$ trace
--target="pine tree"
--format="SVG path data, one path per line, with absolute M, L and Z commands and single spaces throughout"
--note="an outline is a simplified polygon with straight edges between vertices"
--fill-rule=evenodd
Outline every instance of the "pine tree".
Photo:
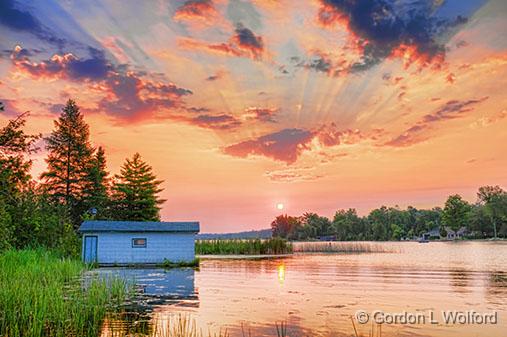
M 142 160 L 140 155 L 137 152 L 132 159 L 127 159 L 120 171 L 120 175 L 116 175 L 113 187 L 113 208 L 111 218 L 118 220 L 149 221 L 160 221 L 160 205 L 166 201 L 161 199 L 157 196 L 162 190 L 159 186 L 163 181 L 157 180 L 152 171 L 152 167 Z
M 87 210 L 83 192 L 88 184 L 88 177 L 93 160 L 93 149 L 89 140 L 89 127 L 84 120 L 79 108 L 73 100 L 68 100 L 59 119 L 55 121 L 55 128 L 49 137 L 45 138 L 47 144 L 46 148 L 49 152 L 46 161 L 49 169 L 40 176 L 44 181 L 44 187 L 54 200 L 67 206 L 73 223 L 76 229 L 79 226 L 83 213 Z
M 107 218 L 106 214 L 109 198 L 108 192 L 109 182 L 108 172 L 106 170 L 106 161 L 105 152 L 102 147 L 98 147 L 91 161 L 91 164 L 88 170 L 87 177 L 87 181 L 82 195 L 86 198 L 87 209 L 92 210 L 95 218 Z

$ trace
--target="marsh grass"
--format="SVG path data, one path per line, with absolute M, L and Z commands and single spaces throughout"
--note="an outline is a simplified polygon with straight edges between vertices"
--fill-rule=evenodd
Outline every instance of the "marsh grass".
M 286 240 L 279 238 L 273 238 L 264 240 L 259 239 L 239 240 L 196 240 L 195 247 L 196 254 L 203 255 L 269 255 L 288 254 L 293 252 L 292 244 Z
M 124 283 L 118 280 L 113 280 L 107 283 L 99 280 L 92 280 L 84 287 L 81 278 L 86 266 L 77 260 L 63 259 L 50 252 L 43 250 L 22 250 L 20 251 L 8 251 L 0 255 L 0 336 L 19 337 L 46 336 L 50 337 L 77 336 L 97 336 L 106 313 L 118 307 L 124 302 L 126 294 L 126 287 Z
M 348 242 L 341 242 L 337 241 L 335 242 L 297 242 L 293 243 L 293 248 L 294 252 L 303 253 L 381 253 L 394 252 L 393 248 L 389 248 L 384 245 L 378 243 L 370 242 L 356 242 L 352 241 Z

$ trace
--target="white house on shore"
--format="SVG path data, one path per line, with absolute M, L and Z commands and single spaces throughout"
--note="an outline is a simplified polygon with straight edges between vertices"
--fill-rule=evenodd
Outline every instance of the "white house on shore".
M 175 262 L 189 262 L 195 259 L 195 236 L 199 231 L 199 222 L 148 222 L 126 221 L 84 221 L 78 230 L 83 234 L 82 253 L 83 261 L 87 263 L 97 263 L 101 265 L 161 264 L 166 261 Z

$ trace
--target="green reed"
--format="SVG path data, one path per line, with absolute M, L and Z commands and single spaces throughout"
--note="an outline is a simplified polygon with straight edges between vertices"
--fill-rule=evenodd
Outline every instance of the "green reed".
M 113 310 L 124 302 L 127 290 L 125 284 L 117 279 L 109 282 L 91 279 L 85 286 L 81 278 L 86 266 L 77 260 L 60 258 L 53 253 L 43 250 L 4 251 L 0 256 L 0 336 L 18 337 L 47 336 L 51 337 L 70 336 L 94 336 L 98 335 L 103 320 L 107 312 Z
M 272 238 L 264 240 L 259 239 L 239 240 L 198 240 L 195 244 L 195 250 L 197 255 L 266 255 L 287 254 L 292 253 L 292 244 L 286 240 L 279 238 Z
M 317 241 L 313 242 L 297 242 L 293 244 L 294 248 L 294 252 L 303 253 L 382 253 L 393 252 L 394 250 L 385 246 L 381 244 L 370 242 L 357 242 L 353 241 L 347 242 L 322 242 Z

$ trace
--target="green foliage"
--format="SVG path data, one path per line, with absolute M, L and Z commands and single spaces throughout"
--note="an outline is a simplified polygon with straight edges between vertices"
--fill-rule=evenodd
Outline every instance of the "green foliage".
M 76 260 L 62 259 L 56 255 L 44 250 L 23 250 L 21 251 L 8 251 L 0 255 L 0 323 L 0 336 L 20 337 L 45 336 L 54 337 L 75 336 L 98 336 L 106 312 L 114 310 L 125 301 L 126 287 L 123 282 L 116 280 L 107 284 L 102 281 L 91 279 L 83 289 L 81 276 L 85 266 Z
M 196 254 L 203 255 L 259 255 L 282 254 L 287 254 L 292 252 L 292 245 L 284 239 L 278 238 L 273 238 L 265 240 L 258 239 L 244 240 L 196 240 L 195 247 Z
M 126 163 L 117 179 L 112 201 L 104 148 L 99 147 L 95 150 L 91 144 L 89 137 L 89 128 L 75 102 L 69 99 L 55 125 L 55 130 L 46 138 L 48 154 L 47 158 L 48 170 L 41 175 L 42 186 L 32 181 L 29 173 L 31 163 L 28 156 L 38 150 L 34 145 L 41 135 L 26 135 L 23 130 L 28 114 L 24 114 L 8 122 L 0 131 L 0 251 L 12 248 L 35 247 L 41 246 L 53 249 L 66 256 L 79 256 L 80 240 L 75 230 L 83 220 L 88 218 L 138 220 L 159 220 L 159 204 L 164 202 L 155 196 L 161 191 L 158 187 L 160 183 L 153 174 L 150 167 L 136 154 L 133 160 Z
M 276 217 L 274 221 L 271 224 L 272 231 L 274 236 L 286 238 L 290 235 L 295 232 L 297 227 L 301 225 L 298 218 L 286 215 L 281 215 Z
M 471 213 L 472 208 L 470 204 L 464 200 L 462 198 L 460 195 L 450 195 L 445 204 L 442 214 L 442 220 L 444 225 L 455 231 L 456 231 L 463 227 L 469 227 L 469 221 Z
M 483 218 L 487 218 L 493 230 L 493 236 L 497 238 L 497 230 L 499 226 L 502 237 L 505 236 L 505 232 L 504 228 L 507 228 L 507 193 L 503 189 L 498 186 L 484 186 L 479 188 L 477 195 L 479 204 L 482 205 L 484 217 L 480 220 L 487 221 Z
M 135 153 L 132 159 L 127 159 L 121 168 L 120 175 L 116 175 L 114 183 L 112 188 L 113 192 L 113 205 L 111 217 L 118 220 L 151 221 L 160 221 L 160 209 L 159 205 L 166 201 L 157 197 L 162 190 L 159 186 L 163 181 L 157 179 L 152 171 L 152 167 L 142 160 L 139 153 Z

